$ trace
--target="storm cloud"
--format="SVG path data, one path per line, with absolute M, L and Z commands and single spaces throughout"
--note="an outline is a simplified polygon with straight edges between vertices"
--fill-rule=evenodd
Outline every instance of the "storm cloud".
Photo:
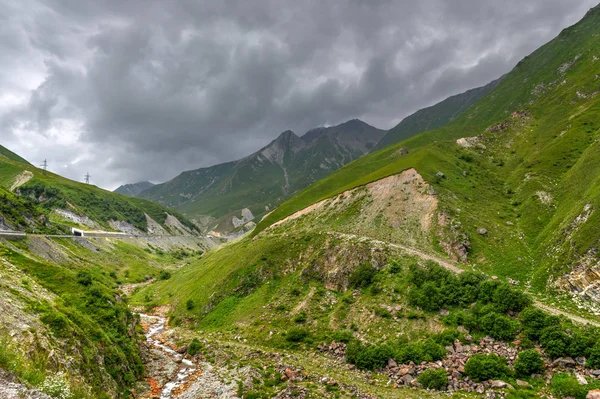
M 380 128 L 390 128 L 410 113 L 464 90 L 485 84 L 509 71 L 519 60 L 581 18 L 599 0 L 508 0 L 500 2 L 489 0 L 342 0 L 338 1 L 236 0 L 213 1 L 103 0 L 0 0 L 0 142 L 37 165 L 47 157 L 51 170 L 79 181 L 89 171 L 95 184 L 111 189 L 122 183 L 144 180 L 165 181 L 182 171 L 236 159 L 260 148 L 288 128 L 300 134 L 311 128 L 359 118 Z

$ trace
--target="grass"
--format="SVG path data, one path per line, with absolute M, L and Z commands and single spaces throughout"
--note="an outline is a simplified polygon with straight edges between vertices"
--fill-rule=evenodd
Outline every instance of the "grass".
M 155 203 L 110 192 L 97 187 L 76 182 L 50 172 L 45 172 L 23 161 L 0 145 L 0 213 L 6 216 L 7 222 L 30 232 L 47 233 L 57 233 L 73 224 L 71 223 L 58 222 L 52 216 L 53 208 L 66 209 L 80 215 L 85 215 L 100 225 L 103 229 L 111 230 L 109 222 L 113 220 L 125 221 L 145 232 L 147 228 L 146 214 L 164 227 L 169 231 L 169 227 L 165 224 L 168 213 L 175 216 L 181 223 L 193 231 L 195 227 L 190 221 L 175 211 L 169 210 Z M 33 172 L 33 178 L 17 189 L 18 195 L 8 192 L 17 175 L 24 171 Z M 24 213 L 33 216 L 33 223 L 22 220 Z M 55 223 L 47 223 L 48 218 Z
M 294 196 L 261 221 L 252 234 L 257 236 L 272 224 L 314 203 L 412 168 L 416 169 L 438 194 L 439 206 L 453 220 L 461 223 L 461 231 L 470 239 L 471 247 L 469 258 L 475 266 L 486 273 L 512 277 L 540 292 L 546 290 L 547 282 L 569 271 L 579 258 L 596 248 L 596 238 L 600 235 L 599 214 L 593 211 L 585 223 L 573 225 L 586 206 L 596 209 L 600 203 L 600 159 L 598 151 L 600 104 L 596 79 L 597 71 L 598 25 L 600 10 L 596 7 L 579 23 L 563 31 L 559 36 L 524 59 L 488 94 L 458 118 L 439 129 L 425 132 L 354 161 Z M 455 141 L 460 137 L 477 136 L 481 145 L 470 148 L 460 148 Z M 398 156 L 395 152 L 401 148 L 410 148 L 409 154 Z M 476 233 L 481 226 L 489 232 L 486 237 Z M 437 172 L 444 172 L 444 178 L 437 177 Z M 541 198 L 550 198 L 545 204 Z

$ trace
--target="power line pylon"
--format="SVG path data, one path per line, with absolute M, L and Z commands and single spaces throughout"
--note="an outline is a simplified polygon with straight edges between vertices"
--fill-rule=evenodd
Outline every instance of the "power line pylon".
M 90 176 L 89 172 L 84 176 L 85 178 L 85 182 L 86 184 L 90 184 L 90 180 L 91 176 Z
M 40 166 L 43 168 L 43 173 L 45 176 L 47 169 L 47 159 L 44 159 L 44 160 Z

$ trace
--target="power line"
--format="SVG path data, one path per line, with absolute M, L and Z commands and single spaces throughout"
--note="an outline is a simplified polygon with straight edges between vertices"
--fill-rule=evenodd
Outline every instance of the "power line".
M 84 176 L 85 178 L 85 182 L 86 184 L 90 184 L 90 180 L 91 176 L 90 176 L 89 172 Z

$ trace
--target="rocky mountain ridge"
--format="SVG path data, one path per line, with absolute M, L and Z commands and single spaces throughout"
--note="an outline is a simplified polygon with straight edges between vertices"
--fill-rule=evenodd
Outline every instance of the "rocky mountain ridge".
M 385 131 L 373 127 L 359 120 L 352 120 L 339 125 L 314 129 L 300 136 L 289 130 L 282 133 L 270 143 L 256 152 L 239 160 L 213 166 L 185 172 L 165 183 L 157 185 L 140 193 L 139 197 L 151 200 L 178 210 L 195 219 L 205 216 L 215 217 L 215 221 L 212 227 L 219 231 L 231 231 L 237 229 L 233 222 L 234 218 L 238 218 L 242 209 L 249 209 L 257 218 L 263 215 L 293 194 L 355 159 L 367 153 L 384 135 Z

